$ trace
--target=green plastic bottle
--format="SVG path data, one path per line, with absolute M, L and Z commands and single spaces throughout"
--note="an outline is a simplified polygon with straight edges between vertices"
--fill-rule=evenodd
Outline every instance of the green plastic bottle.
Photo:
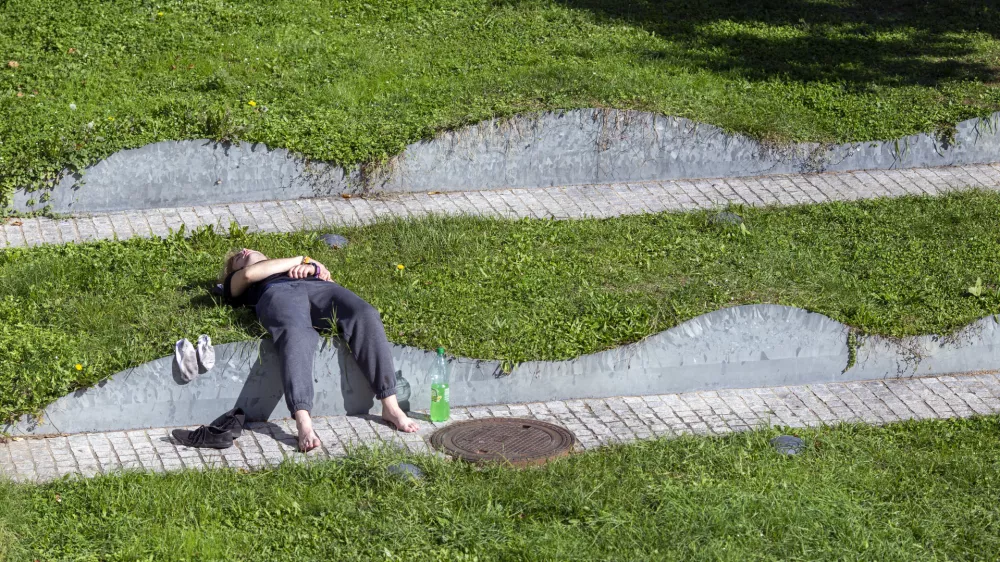
M 450 416 L 450 399 L 448 369 L 444 348 L 440 346 L 437 350 L 437 357 L 431 371 L 431 394 L 430 417 L 431 421 L 436 422 L 440 422 L 447 421 Z

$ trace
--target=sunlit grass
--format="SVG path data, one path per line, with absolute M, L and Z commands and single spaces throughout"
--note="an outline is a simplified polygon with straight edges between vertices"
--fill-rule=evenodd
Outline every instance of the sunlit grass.
M 521 112 L 588 107 L 633 108 L 686 117 L 777 142 L 800 140 L 827 142 L 889 139 L 921 131 L 943 130 L 965 118 L 985 115 L 1000 108 L 996 61 L 1000 53 L 1000 15 L 989 2 L 945 1 L 921 4 L 906 0 L 790 0 L 622 1 L 604 0 L 355 0 L 333 3 L 316 0 L 279 0 L 251 5 L 203 0 L 54 2 L 50 0 L 0 1 L 0 194 L 49 179 L 65 167 L 83 167 L 120 150 L 159 141 L 199 138 L 244 139 L 347 165 L 379 161 L 440 130 Z
M 12 560 L 355 560 L 894 560 L 982 559 L 1000 550 L 1000 514 L 995 501 L 1000 489 L 1000 429 L 996 416 L 969 420 L 907 422 L 883 427 L 850 426 L 794 431 L 806 440 L 807 450 L 795 457 L 781 457 L 767 443 L 774 430 L 712 438 L 690 437 L 607 448 L 559 460 L 541 468 L 520 470 L 498 467 L 482 470 L 425 456 L 405 459 L 422 467 L 427 477 L 418 483 L 387 474 L 386 466 L 403 458 L 398 453 L 358 451 L 346 460 L 253 473 L 219 470 L 162 475 L 133 474 L 40 485 L 0 485 L 0 555 Z

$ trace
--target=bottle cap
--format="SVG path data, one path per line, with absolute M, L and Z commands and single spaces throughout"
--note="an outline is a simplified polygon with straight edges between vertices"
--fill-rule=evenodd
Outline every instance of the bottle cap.
M 437 353 L 439 356 L 443 356 L 445 352 L 444 348 L 442 347 L 438 347 L 437 349 Z

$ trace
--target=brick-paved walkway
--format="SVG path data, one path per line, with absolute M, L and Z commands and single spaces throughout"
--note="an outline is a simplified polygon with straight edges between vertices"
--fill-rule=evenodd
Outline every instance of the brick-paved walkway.
M 575 433 L 583 450 L 614 442 L 684 434 L 721 434 L 769 425 L 801 427 L 842 422 L 886 423 L 908 419 L 963 417 L 1000 412 L 1000 377 L 992 374 L 963 375 L 736 390 L 707 391 L 665 395 L 576 400 L 455 409 L 452 420 L 500 416 L 530 417 L 563 425 Z M 400 435 L 372 417 L 316 417 L 315 427 L 325 447 L 305 455 L 295 452 L 294 425 L 288 421 L 254 425 L 228 450 L 189 449 L 172 443 L 169 428 L 141 431 L 82 434 L 60 437 L 13 440 L 0 446 L 0 476 L 22 481 L 43 481 L 69 474 L 92 475 L 130 469 L 159 471 L 189 468 L 224 467 L 251 469 L 277 465 L 287 459 L 323 458 L 345 454 L 345 447 L 356 443 L 392 442 L 415 452 L 429 452 L 426 438 L 436 425 L 422 420 L 420 434 Z
M 12 219 L 0 228 L 0 248 L 110 238 L 126 239 L 135 236 L 164 236 L 184 224 L 190 230 L 207 224 L 227 228 L 232 220 L 252 231 L 280 232 L 297 230 L 307 226 L 341 225 L 365 223 L 384 216 L 415 217 L 428 214 L 464 214 L 565 219 L 588 216 L 605 217 L 671 210 L 707 209 L 732 203 L 755 205 L 780 205 L 939 193 L 969 188 L 1000 189 L 1000 163 L 996 164 L 880 171 L 769 176 L 747 178 L 652 182 L 507 190 L 404 194 L 374 198 L 349 198 L 334 197 L 286 201 L 161 209 L 104 214 L 60 220 L 40 219 Z

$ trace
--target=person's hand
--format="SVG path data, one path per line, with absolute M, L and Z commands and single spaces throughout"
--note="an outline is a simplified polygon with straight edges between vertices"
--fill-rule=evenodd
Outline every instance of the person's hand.
M 313 262 L 317 267 L 316 277 L 321 280 L 328 282 L 332 280 L 329 270 L 322 264 L 313 260 Z
M 312 276 L 317 269 L 311 264 L 302 264 L 293 266 L 287 273 L 290 278 L 295 279 L 303 279 Z

